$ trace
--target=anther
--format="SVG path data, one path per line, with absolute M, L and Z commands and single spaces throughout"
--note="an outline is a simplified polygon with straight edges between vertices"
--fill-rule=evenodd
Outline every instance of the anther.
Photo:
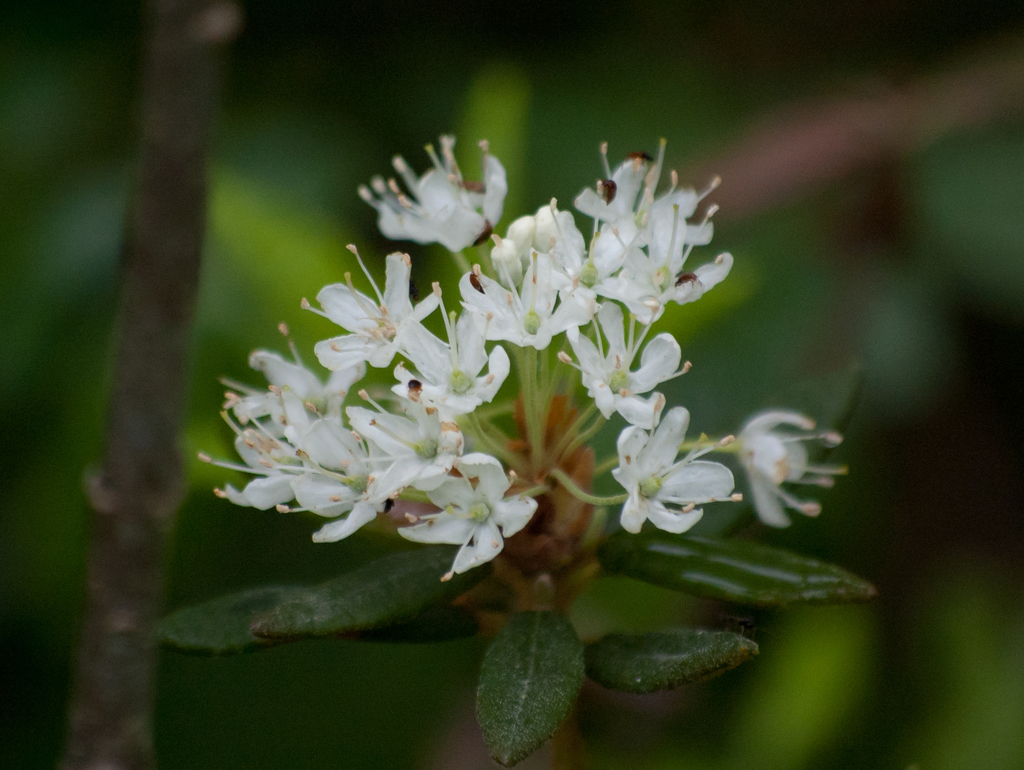
M 213 463 L 212 457 L 204 452 L 199 452 L 197 456 L 199 460 L 205 463 Z
M 733 493 L 730 497 L 730 499 L 734 502 L 740 502 L 744 499 L 742 493 Z
M 214 495 L 219 498 L 226 499 L 228 496 L 227 492 L 223 490 L 218 488 L 214 488 L 213 491 Z
M 566 364 L 572 364 L 573 362 L 572 358 L 564 351 L 559 351 L 558 356 L 557 356 L 560 361 Z
M 440 580 L 442 581 L 440 582 L 446 582 L 450 581 L 453 577 L 454 576 L 454 572 L 453 571 L 449 571 L 449 572 L 442 576 Z
M 442 296 L 442 291 L 439 282 L 434 281 L 431 285 L 432 289 L 432 293 L 439 298 Z
M 306 310 L 310 310 L 311 306 L 307 298 L 303 297 L 300 303 L 300 308 Z
M 274 507 L 280 513 L 288 513 L 291 509 L 285 504 L 279 504 Z

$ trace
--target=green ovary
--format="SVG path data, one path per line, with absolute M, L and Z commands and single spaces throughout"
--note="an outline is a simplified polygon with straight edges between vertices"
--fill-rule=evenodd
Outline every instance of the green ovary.
M 461 395 L 466 393 L 473 386 L 473 379 L 460 370 L 456 369 L 452 373 L 450 377 L 450 386 L 453 392 Z
M 434 440 L 429 438 L 425 438 L 414 446 L 416 454 L 422 458 L 426 459 L 430 459 L 435 457 L 437 453 L 437 442 Z
M 629 378 L 626 372 L 622 370 L 616 370 L 611 376 L 608 384 L 613 393 L 619 393 L 621 390 L 628 389 L 629 385 Z
M 657 494 L 661 487 L 663 482 L 662 479 L 654 476 L 650 476 L 640 482 L 639 488 L 642 496 L 648 498 L 652 497 Z
M 597 282 L 598 278 L 598 272 L 592 260 L 588 259 L 583 265 L 580 274 L 580 280 L 583 285 L 589 288 L 594 286 Z
M 469 510 L 469 518 L 478 522 L 484 522 L 490 517 L 491 513 L 489 506 L 483 503 L 475 503 Z
M 534 310 L 530 310 L 524 317 L 524 329 L 529 334 L 535 334 L 539 331 L 541 324 L 541 320 L 538 314 Z

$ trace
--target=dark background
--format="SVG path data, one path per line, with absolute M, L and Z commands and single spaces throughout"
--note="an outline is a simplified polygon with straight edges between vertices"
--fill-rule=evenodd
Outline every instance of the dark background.
M 793 382 L 862 363 L 866 387 L 838 457 L 852 472 L 825 496 L 822 518 L 754 536 L 841 564 L 877 583 L 881 597 L 870 606 L 757 613 L 759 659 L 715 681 L 657 697 L 620 697 L 588 685 L 579 717 L 596 768 L 1021 768 L 1024 764 L 1024 635 L 1022 462 L 1024 347 L 1024 6 L 1017 2 L 888 1 L 839 4 L 727 2 L 342 4 L 260 0 L 246 4 L 246 29 L 233 48 L 213 152 L 210 230 L 195 342 L 186 451 L 230 456 L 230 433 L 219 420 L 220 374 L 258 382 L 244 365 L 252 346 L 284 347 L 275 325 L 288 320 L 305 355 L 333 328 L 297 305 L 351 268 L 346 242 L 378 258 L 390 250 L 354 189 L 401 152 L 420 170 L 427 164 L 421 146 L 443 132 L 457 132 L 464 169 L 475 167 L 474 141 L 485 136 L 510 172 L 504 225 L 556 196 L 565 205 L 600 173 L 598 144 L 609 140 L 612 160 L 668 138 L 668 161 L 695 187 L 723 173 L 715 246 L 735 253 L 734 274 L 706 298 L 666 317 L 695 367 L 668 395 L 692 411 L 694 431 L 727 432 Z M 136 147 L 141 14 L 135 3 L 9 5 L 0 14 L 0 730 L 0 767 L 47 768 L 58 758 L 83 578 L 84 472 L 100 455 L 120 242 Z M 162 768 L 488 767 L 472 722 L 472 688 L 483 645 L 473 640 L 428 647 L 313 642 L 227 660 L 162 655 L 155 730 Z M 369 535 L 329 546 L 310 543 L 313 520 L 232 507 L 209 493 L 227 474 L 190 460 L 191 489 L 168 553 L 167 601 L 170 608 L 258 583 L 312 581 L 342 572 L 391 546 Z M 723 625 L 722 609 L 622 580 L 605 579 L 577 602 L 573 618 L 583 636 L 686 622 Z M 878 142 L 876 128 L 928 84 L 937 85 L 926 117 Z M 970 120 L 949 83 L 994 59 L 994 78 L 970 81 L 966 93 L 989 107 Z M 410 247 L 421 286 L 453 272 L 436 248 Z M 785 149 L 766 178 L 749 169 L 779 146 Z M 832 146 L 853 127 L 849 152 Z

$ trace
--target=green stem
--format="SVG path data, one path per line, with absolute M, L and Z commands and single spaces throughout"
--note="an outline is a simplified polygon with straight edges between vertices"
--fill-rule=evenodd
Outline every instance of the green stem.
M 610 456 L 596 465 L 593 471 L 594 477 L 600 476 L 618 466 L 619 462 L 618 454 Z
M 539 485 L 518 493 L 520 495 L 526 497 L 536 497 L 551 491 L 550 487 L 546 485 Z
M 629 497 L 628 493 L 612 496 L 597 496 L 588 493 L 579 488 L 569 475 L 559 468 L 554 468 L 548 471 L 549 476 L 554 478 L 568 491 L 575 497 L 584 502 L 595 505 L 614 505 L 624 503 Z
M 482 422 L 475 413 L 470 413 L 466 418 L 471 436 L 485 446 L 490 454 L 496 455 L 510 465 L 515 466 L 521 465 L 521 458 L 507 449 L 501 439 L 491 434 L 500 431 L 488 423 Z
M 538 461 L 541 455 L 543 438 L 540 417 L 537 406 L 537 381 L 536 377 L 537 361 L 537 350 L 527 347 L 519 349 L 520 371 L 520 384 L 522 391 L 524 403 L 524 415 L 527 428 L 527 435 L 531 450 L 531 456 L 534 462 Z
M 566 447 L 578 435 L 581 428 L 597 410 L 596 405 L 592 400 L 585 410 L 580 414 L 575 422 L 566 432 L 560 441 L 552 455 L 554 458 L 561 458 Z
M 607 421 L 603 416 L 599 416 L 589 428 L 578 435 L 564 450 L 563 455 L 570 455 L 577 447 L 593 438 L 604 425 Z
M 458 268 L 463 275 L 471 271 L 471 266 L 469 261 L 465 255 L 461 252 L 450 252 Z

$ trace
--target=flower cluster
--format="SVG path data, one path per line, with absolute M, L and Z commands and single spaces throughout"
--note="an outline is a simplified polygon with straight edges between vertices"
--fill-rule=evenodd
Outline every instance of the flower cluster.
M 552 201 L 495 233 L 507 189 L 504 168 L 483 143 L 483 180 L 465 180 L 454 157 L 454 137 L 441 137 L 441 156 L 427 146 L 434 167 L 418 178 L 400 156 L 393 161 L 406 189 L 394 179 L 377 178 L 359 194 L 378 211 L 380 229 L 389 238 L 441 243 L 468 266 L 463 249 L 477 245 L 479 261 L 461 275 L 458 303 L 448 302 L 437 282 L 422 299 L 410 280 L 411 258 L 397 251 L 387 257 L 383 292 L 355 248 L 350 246 L 374 295 L 355 289 L 351 274 L 317 294 L 318 309 L 303 299 L 303 307 L 328 318 L 345 332 L 315 345 L 316 358 L 331 373 L 325 382 L 303 365 L 292 345 L 294 362 L 268 351 L 254 352 L 249 363 L 265 374 L 270 388 L 261 391 L 233 383 L 224 408 L 244 464 L 218 463 L 253 475 L 241 491 L 229 485 L 216 492 L 236 504 L 283 511 L 308 511 L 330 520 L 312 536 L 317 542 L 340 540 L 384 514 L 404 524 L 396 532 L 411 541 L 461 545 L 449 576 L 493 559 L 515 534 L 580 538 L 587 522 L 565 522 L 551 496 L 567 493 L 581 502 L 574 510 L 589 516 L 594 505 L 621 504 L 620 523 L 625 530 L 638 533 L 646 520 L 668 532 L 685 532 L 701 518 L 703 504 L 741 499 L 728 466 L 700 458 L 714 450 L 739 451 L 761 519 L 777 527 L 788 523 L 782 504 L 814 516 L 817 504 L 798 501 L 780 487 L 786 481 L 825 484 L 838 469 L 809 465 L 801 440 L 818 437 L 835 444 L 838 435 L 808 433 L 813 427 L 803 415 L 777 411 L 754 418 L 735 439 L 684 441 L 690 414 L 682 407 L 666 408 L 667 398 L 655 389 L 690 369 L 671 333 L 650 334 L 668 304 L 695 302 L 727 277 L 734 260 L 725 252 L 694 267 L 688 263 L 693 249 L 711 242 L 713 205 L 691 222 L 714 183 L 701 193 L 679 187 L 676 172 L 659 195 L 665 143 L 655 157 L 633 152 L 613 172 L 602 145 L 603 177 L 574 200 L 576 210 L 593 221 L 589 237 L 580 232 L 573 214 Z M 590 492 L 595 462 L 586 442 L 615 413 L 625 421 L 614 457 L 602 465 L 626 492 L 601 499 Z M 393 369 L 395 385 L 372 398 L 365 388 L 357 392 L 365 405 L 346 405 L 368 367 Z M 519 381 L 512 400 L 496 401 L 511 372 L 514 357 Z M 589 397 L 578 411 L 570 404 L 576 381 Z M 558 552 L 538 545 L 529 554 Z M 780 425 L 803 431 L 781 435 Z

